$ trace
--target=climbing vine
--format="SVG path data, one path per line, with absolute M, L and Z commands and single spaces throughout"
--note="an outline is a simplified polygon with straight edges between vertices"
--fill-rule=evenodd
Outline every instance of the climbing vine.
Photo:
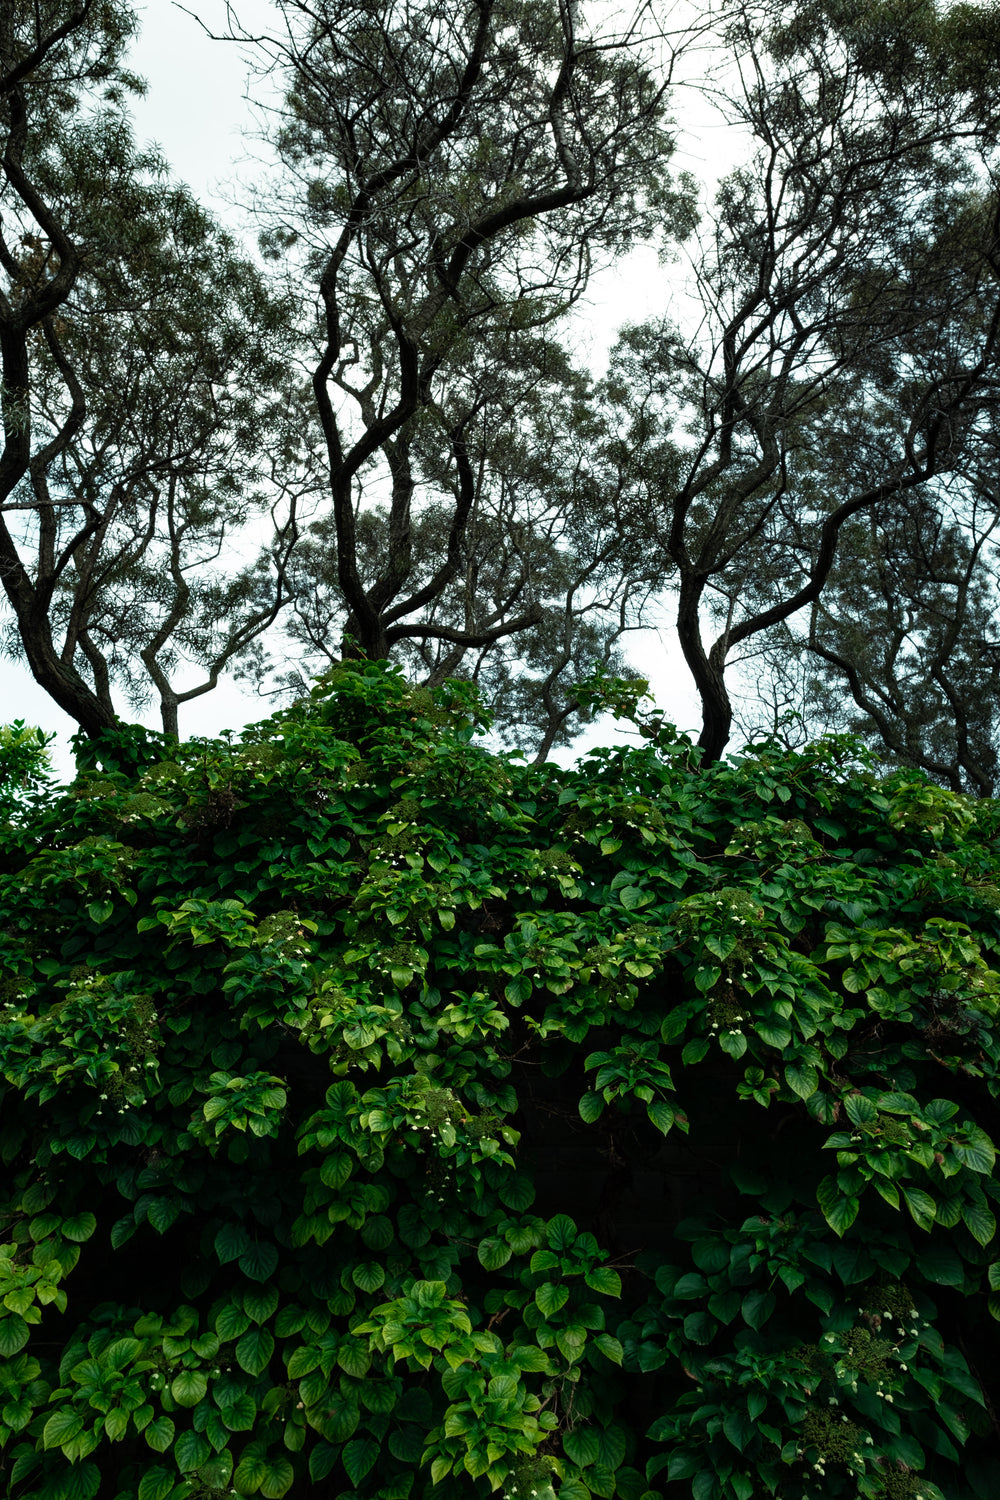
M 51 788 L 23 725 L 8 740 L 0 838 L 0 1475 L 12 1500 L 184 1500 L 229 1494 L 437 1500 L 497 1493 L 511 1500 L 810 1500 L 986 1500 L 1000 1492 L 993 1317 L 1000 1315 L 994 1139 L 1000 1066 L 1000 820 L 993 802 L 971 803 L 906 772 L 879 780 L 849 743 L 832 738 L 797 755 L 765 742 L 703 772 L 690 744 L 648 720 L 644 746 L 595 752 L 570 771 L 488 754 L 475 739 L 480 710 L 464 685 L 415 692 L 390 668 L 352 664 L 334 670 L 304 702 L 233 739 L 172 745 L 126 730 L 87 750 L 72 787 Z M 621 713 L 642 717 L 633 688 L 596 684 Z

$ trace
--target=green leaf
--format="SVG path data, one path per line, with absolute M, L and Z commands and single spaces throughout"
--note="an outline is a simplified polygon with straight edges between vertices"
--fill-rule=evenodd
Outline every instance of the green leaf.
M 857 1216 L 860 1205 L 858 1198 L 841 1193 L 833 1176 L 828 1176 L 821 1181 L 817 1189 L 817 1200 L 824 1217 L 836 1234 L 842 1236 L 853 1223 Z
M 791 1032 L 786 1026 L 761 1020 L 753 1022 L 755 1032 L 765 1044 L 782 1052 L 791 1042 Z
M 208 1460 L 211 1455 L 212 1450 L 208 1441 L 203 1435 L 187 1429 L 179 1435 L 174 1446 L 174 1456 L 181 1473 L 187 1473 L 195 1469 Z
M 14 1357 L 27 1344 L 30 1337 L 30 1329 L 24 1318 L 17 1314 L 12 1314 L 0 1319 L 0 1357 L 9 1359 Z
M 605 1107 L 605 1102 L 601 1094 L 590 1092 L 583 1095 L 579 1102 L 578 1108 L 581 1119 L 586 1123 L 593 1123 L 599 1118 Z
M 324 1156 L 319 1169 L 320 1179 L 324 1185 L 334 1190 L 340 1190 L 350 1178 L 353 1168 L 352 1158 L 346 1153 L 340 1152 L 333 1152 Z
M 222 1420 L 226 1428 L 231 1431 L 249 1431 L 253 1429 L 257 1418 L 257 1407 L 253 1399 L 248 1393 L 244 1392 L 235 1399 L 224 1406 L 221 1411 Z
M 63 1408 L 54 1412 L 45 1423 L 42 1436 L 44 1449 L 57 1447 L 69 1442 L 82 1431 L 84 1423 L 83 1415 L 74 1408 Z
M 375 1260 L 356 1264 L 352 1270 L 352 1279 L 355 1285 L 367 1293 L 372 1293 L 376 1291 L 385 1283 L 385 1268 Z
M 539 1286 L 535 1292 L 535 1302 L 539 1310 L 546 1319 L 550 1318 L 566 1304 L 569 1298 L 569 1288 L 563 1285 L 557 1285 L 546 1282 Z
M 357 1488 L 376 1463 L 379 1453 L 379 1444 L 373 1439 L 367 1437 L 355 1439 L 345 1445 L 341 1457 L 344 1468 L 352 1485 Z
M 114 904 L 108 900 L 100 902 L 96 901 L 88 904 L 86 910 L 91 920 L 97 925 L 103 925 L 114 914 Z
M 934 1199 L 923 1190 L 901 1183 L 900 1186 L 903 1197 L 915 1222 L 921 1229 L 930 1230 L 934 1222 L 936 1207 Z
M 802 1099 L 808 1099 L 817 1091 L 819 1084 L 819 1075 L 816 1068 L 811 1064 L 788 1063 L 784 1070 L 785 1079 L 789 1087 Z
M 215 1328 L 220 1339 L 226 1342 L 236 1339 L 248 1328 L 251 1320 L 241 1308 L 232 1303 L 227 1303 L 218 1313 L 215 1320 Z
M 549 1221 L 546 1227 L 546 1238 L 551 1249 L 559 1254 L 564 1254 L 572 1250 L 577 1238 L 577 1230 L 574 1221 L 565 1214 L 558 1214 Z
M 723 1420 L 723 1432 L 732 1445 L 742 1454 L 754 1435 L 755 1430 L 754 1425 L 746 1411 L 737 1408 L 728 1410 Z
M 626 1455 L 627 1447 L 626 1433 L 619 1426 L 615 1425 L 603 1429 L 598 1432 L 599 1453 L 598 1462 L 602 1467 L 611 1471 L 620 1469 Z
M 562 1444 L 563 1450 L 567 1457 L 580 1468 L 585 1468 L 597 1462 L 600 1455 L 600 1444 L 597 1431 L 591 1427 L 580 1426 L 563 1433 Z
M 155 1452 L 167 1452 L 174 1440 L 175 1429 L 173 1421 L 168 1415 L 161 1415 L 146 1426 L 144 1435 L 148 1444 Z
M 348 1374 L 355 1378 L 361 1379 L 366 1375 L 371 1363 L 371 1355 L 363 1346 L 357 1343 L 342 1343 L 337 1352 L 337 1364 Z
M 986 1246 L 992 1241 L 996 1232 L 996 1220 L 994 1216 L 985 1206 L 964 1201 L 962 1208 L 962 1218 L 970 1232 L 980 1245 Z
M 951 1245 L 933 1243 L 919 1250 L 916 1259 L 916 1264 L 921 1274 L 934 1284 L 961 1288 L 965 1280 L 965 1272 L 962 1261 L 955 1249 Z
M 216 1233 L 214 1244 L 216 1257 L 223 1265 L 239 1258 L 250 1245 L 250 1236 L 241 1223 L 227 1223 Z
M 351 1437 L 357 1428 L 360 1418 L 358 1405 L 334 1390 L 324 1401 L 321 1429 L 322 1436 L 330 1442 L 341 1443 Z
M 593 1342 L 597 1349 L 607 1358 L 617 1365 L 622 1366 L 624 1357 L 623 1347 L 618 1339 L 607 1333 L 601 1332 L 596 1335 Z
M 843 1100 L 845 1112 L 852 1124 L 858 1125 L 875 1122 L 879 1113 L 873 1101 L 860 1094 L 850 1094 Z
M 178 1372 L 171 1384 L 171 1393 L 175 1401 L 183 1407 L 194 1407 L 205 1395 L 207 1388 L 207 1378 L 200 1370 L 185 1370 Z
M 277 1308 L 279 1300 L 279 1291 L 275 1285 L 260 1290 L 248 1289 L 243 1296 L 243 1308 L 248 1317 L 258 1324 L 269 1320 Z M 216 1350 L 206 1350 L 199 1347 L 197 1340 L 194 1347 L 196 1352 L 204 1357 L 214 1357 Z
M 599 1266 L 588 1270 L 584 1275 L 584 1281 L 591 1290 L 601 1294 L 616 1298 L 620 1297 L 622 1288 L 620 1275 L 609 1267 Z
M 697 1037 L 690 1040 L 683 1049 L 681 1056 L 682 1064 L 686 1066 L 694 1065 L 702 1061 L 709 1051 L 710 1045 L 709 1037 Z
M 266 1471 L 260 1486 L 260 1494 L 268 1500 L 278 1500 L 286 1494 L 294 1482 L 294 1469 L 290 1460 L 282 1455 L 270 1457 L 266 1460 Z
M 620 889 L 618 893 L 621 905 L 628 911 L 636 910 L 649 903 L 653 898 L 652 893 L 645 891 L 639 886 L 629 885 Z
M 300 1379 L 314 1370 L 320 1365 L 322 1358 L 322 1351 L 314 1345 L 306 1345 L 296 1348 L 287 1358 L 287 1369 L 289 1378 L 295 1380 Z
M 158 1467 L 146 1470 L 139 1482 L 137 1494 L 137 1500 L 167 1500 L 173 1489 L 177 1479 L 177 1472 Z
M 656 1100 L 647 1105 L 647 1115 L 651 1122 L 662 1134 L 666 1135 L 672 1127 L 677 1117 L 672 1106 L 661 1100 Z
M 278 1267 L 278 1251 L 274 1245 L 266 1241 L 257 1241 L 250 1244 L 239 1257 L 239 1268 L 249 1279 L 259 1282 L 267 1281 Z
M 480 1241 L 477 1250 L 477 1257 L 481 1265 L 488 1271 L 497 1271 L 510 1260 L 512 1255 L 511 1247 L 504 1240 L 491 1236 Z
M 770 1316 L 776 1305 L 776 1297 L 772 1292 L 763 1289 L 750 1292 L 744 1297 L 741 1310 L 744 1321 L 754 1330 L 760 1329 Z
M 62 1220 L 61 1232 L 64 1237 L 75 1242 L 84 1242 L 92 1236 L 97 1226 L 97 1220 L 95 1214 L 88 1212 L 82 1212 L 70 1218 Z
M 533 990 L 532 982 L 526 975 L 520 975 L 510 980 L 504 989 L 505 997 L 509 1003 L 515 1006 L 519 1006 L 531 997 Z
M 338 1462 L 340 1451 L 339 1447 L 321 1440 L 311 1450 L 309 1458 L 309 1471 L 310 1479 L 317 1484 L 329 1476 Z
M 692 1343 L 703 1345 L 710 1343 L 718 1330 L 718 1324 L 715 1319 L 702 1309 L 686 1316 L 683 1321 L 683 1327 L 684 1337 Z
M 534 1202 L 535 1194 L 534 1185 L 530 1178 L 523 1174 L 513 1174 L 503 1178 L 497 1190 L 501 1201 L 505 1206 L 516 1212 L 524 1212 Z
M 269 1330 L 265 1328 L 250 1328 L 240 1339 L 236 1346 L 235 1352 L 237 1361 L 241 1368 L 252 1376 L 260 1375 L 266 1368 L 274 1352 L 274 1340 Z

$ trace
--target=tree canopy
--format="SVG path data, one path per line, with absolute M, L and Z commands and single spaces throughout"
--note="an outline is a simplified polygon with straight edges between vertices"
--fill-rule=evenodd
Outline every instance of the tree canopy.
M 572 0 L 480 0 L 445 16 L 426 0 L 274 0 L 273 25 L 250 35 L 233 15 L 225 40 L 246 49 L 262 111 L 262 174 L 245 207 L 258 251 L 247 251 L 130 139 L 129 6 L 57 0 L 41 7 L 16 0 L 0 32 L 2 119 L 4 454 L 0 470 L 0 544 L 14 650 L 91 737 L 112 730 L 123 707 L 158 702 L 165 732 L 177 734 L 179 705 L 236 670 L 266 692 L 300 693 L 314 671 L 346 658 L 397 660 L 415 681 L 476 680 L 507 739 L 545 754 L 572 735 L 583 705 L 572 684 L 596 670 L 624 671 L 627 635 L 667 602 L 703 707 L 706 763 L 722 754 L 733 726 L 732 664 L 748 662 L 776 722 L 790 709 L 814 729 L 852 697 L 847 721 L 892 762 L 921 766 L 947 785 L 985 794 L 995 778 L 994 672 L 996 380 L 998 342 L 996 6 L 815 0 L 788 7 L 731 0 L 676 27 L 645 8 L 627 25 Z M 623 330 L 606 379 L 586 369 L 569 333 L 595 272 L 640 243 L 677 253 L 700 311 Z M 715 102 L 747 158 L 709 197 L 675 165 L 677 79 Z
M 397 669 L 343 663 L 300 704 L 229 740 L 183 743 L 143 771 L 84 771 L 70 788 L 33 790 L 32 747 L 22 732 L 0 746 L 15 784 L 2 831 L 0 1070 L 2 1487 L 15 1500 L 202 1500 L 219 1495 L 353 1495 L 361 1500 L 538 1495 L 571 1500 L 807 1500 L 988 1500 L 997 1492 L 995 1182 L 1000 904 L 996 804 L 944 791 L 913 770 L 878 779 L 850 741 L 831 738 L 798 755 L 767 741 L 699 772 L 700 751 L 638 710 L 636 685 L 593 682 L 588 690 L 647 730 L 644 748 L 596 752 L 574 771 L 489 755 L 474 741 L 479 709 L 466 684 L 414 690 Z

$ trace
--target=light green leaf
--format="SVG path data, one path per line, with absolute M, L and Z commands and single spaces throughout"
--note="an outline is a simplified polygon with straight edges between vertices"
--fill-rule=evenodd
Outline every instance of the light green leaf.
M 584 1281 L 590 1289 L 601 1294 L 617 1298 L 621 1296 L 621 1279 L 618 1273 L 609 1267 L 599 1266 L 585 1272 Z
M 490 1236 L 480 1241 L 477 1250 L 477 1257 L 481 1265 L 488 1271 L 497 1271 L 510 1260 L 513 1252 L 510 1246 L 506 1241 L 494 1236 Z
M 69 1442 L 82 1431 L 84 1423 L 83 1415 L 74 1408 L 61 1408 L 53 1413 L 46 1422 L 43 1431 L 43 1444 L 46 1449 L 57 1447 Z
M 181 1370 L 175 1377 L 171 1384 L 171 1394 L 180 1406 L 193 1407 L 202 1399 L 207 1389 L 207 1377 L 199 1370 Z
M 535 1302 L 544 1318 L 550 1318 L 564 1306 L 569 1298 L 569 1288 L 563 1285 L 555 1285 L 546 1281 L 535 1290 Z

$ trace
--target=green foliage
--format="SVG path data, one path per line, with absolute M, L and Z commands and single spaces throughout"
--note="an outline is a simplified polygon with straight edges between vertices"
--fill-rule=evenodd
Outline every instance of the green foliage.
M 12 725 L 0 725 L 0 820 L 17 821 L 34 803 L 40 793 L 45 791 L 49 778 L 47 745 L 54 737 L 17 719 Z
M 657 727 L 645 749 L 597 752 L 573 772 L 492 757 L 472 743 L 476 707 L 464 685 L 415 693 L 389 668 L 341 666 L 301 704 L 228 742 L 173 746 L 169 762 L 86 771 L 3 838 L 2 881 L 0 1407 L 4 1493 L 27 1500 L 182 1500 L 218 1495 L 346 1494 L 372 1500 L 502 1493 L 516 1500 L 756 1500 L 756 1496 L 984 1500 L 997 1490 L 989 1312 L 1000 1314 L 1000 1262 L 993 1247 L 1000 876 L 995 805 L 946 794 L 910 773 L 879 782 L 836 740 L 794 756 L 767 744 L 700 773 L 690 746 Z

